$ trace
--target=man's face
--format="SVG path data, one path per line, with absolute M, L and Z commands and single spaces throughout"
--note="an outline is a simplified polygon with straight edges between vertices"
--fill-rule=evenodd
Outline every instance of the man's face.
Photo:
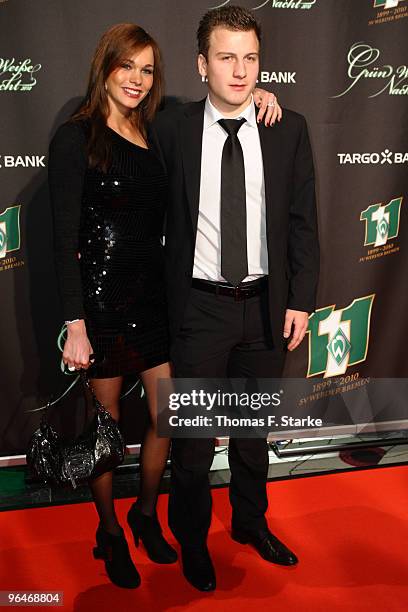
M 198 55 L 198 67 L 200 75 L 208 78 L 208 83 L 210 100 L 219 111 L 231 116 L 238 115 L 248 104 L 255 86 L 259 70 L 259 41 L 254 31 L 235 31 L 226 29 L 222 27 L 217 27 L 211 33 L 207 60 L 202 54 Z

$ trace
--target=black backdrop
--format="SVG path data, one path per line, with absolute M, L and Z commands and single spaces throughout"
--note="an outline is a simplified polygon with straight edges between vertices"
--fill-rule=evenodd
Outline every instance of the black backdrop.
M 407 257 L 408 242 L 406 221 L 408 96 L 408 0 L 244 0 L 240 4 L 254 10 L 263 27 L 263 54 L 259 85 L 276 92 L 282 105 L 305 114 L 308 121 L 316 164 L 322 263 L 317 312 L 311 317 L 308 338 L 287 362 L 288 376 L 332 376 L 337 375 L 399 377 L 408 375 L 405 355 L 408 326 Z M 90 59 L 100 34 L 116 22 L 138 22 L 158 40 L 165 58 L 166 95 L 193 99 L 204 98 L 206 89 L 195 69 L 195 31 L 200 16 L 210 7 L 230 3 L 213 0 L 120 0 L 0 0 L 0 214 L 1 372 L 0 455 L 23 453 L 28 437 L 39 421 L 39 413 L 26 413 L 40 405 L 49 392 L 68 388 L 75 379 L 60 370 L 61 318 L 53 267 L 51 219 L 46 179 L 48 143 L 57 126 L 68 117 L 85 91 Z M 123 425 L 128 442 L 140 439 L 145 411 L 139 384 L 123 402 Z M 80 426 L 82 416 L 73 390 L 58 410 L 58 419 L 73 429 Z

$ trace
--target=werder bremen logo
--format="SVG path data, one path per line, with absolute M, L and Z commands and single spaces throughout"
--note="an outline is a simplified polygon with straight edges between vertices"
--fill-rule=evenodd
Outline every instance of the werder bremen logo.
M 4 258 L 8 253 L 20 249 L 20 205 L 6 208 L 0 215 L 0 258 Z
M 310 316 L 307 333 L 309 334 L 309 360 L 307 377 L 323 374 L 323 378 L 344 374 L 349 367 L 365 360 L 368 348 L 371 312 L 375 294 L 355 299 L 348 307 L 336 310 L 334 305 L 319 309 Z
M 381 8 L 388 9 L 398 7 L 399 3 L 403 2 L 405 0 L 374 0 L 374 8 Z
M 7 240 L 6 229 L 6 225 L 3 221 L 0 224 L 0 256 L 1 258 L 5 257 L 6 253 Z
M 380 203 L 371 205 L 361 212 L 360 220 L 365 222 L 365 246 L 372 245 L 375 247 L 385 245 L 387 241 L 398 236 L 400 220 L 400 211 L 403 197 L 393 198 L 386 206 Z
M 336 362 L 339 367 L 349 353 L 351 349 L 351 345 L 346 336 L 340 327 L 339 328 L 334 336 L 327 346 L 327 349 L 330 353 L 333 358 Z

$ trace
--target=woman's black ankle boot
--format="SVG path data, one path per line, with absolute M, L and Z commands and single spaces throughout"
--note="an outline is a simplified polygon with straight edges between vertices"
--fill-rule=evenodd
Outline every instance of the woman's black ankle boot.
M 149 558 L 156 563 L 167 564 L 173 563 L 177 561 L 177 553 L 168 543 L 164 538 L 162 534 L 162 530 L 156 514 L 153 516 L 149 516 L 142 513 L 137 503 L 133 503 L 127 515 L 127 520 L 133 534 L 136 547 L 139 543 L 139 538 L 141 539 L 145 548 Z
M 93 550 L 94 559 L 103 559 L 105 562 L 105 567 L 110 580 L 116 585 L 123 588 L 137 588 L 141 582 L 140 576 L 131 558 L 127 542 L 122 527 L 120 535 L 114 535 L 106 531 L 99 524 L 96 534 L 96 541 L 97 545 Z

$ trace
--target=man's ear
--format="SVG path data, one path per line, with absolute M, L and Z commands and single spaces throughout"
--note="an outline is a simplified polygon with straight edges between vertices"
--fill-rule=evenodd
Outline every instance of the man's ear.
M 204 55 L 203 54 L 199 54 L 197 58 L 197 61 L 198 71 L 201 77 L 207 77 L 207 61 Z

